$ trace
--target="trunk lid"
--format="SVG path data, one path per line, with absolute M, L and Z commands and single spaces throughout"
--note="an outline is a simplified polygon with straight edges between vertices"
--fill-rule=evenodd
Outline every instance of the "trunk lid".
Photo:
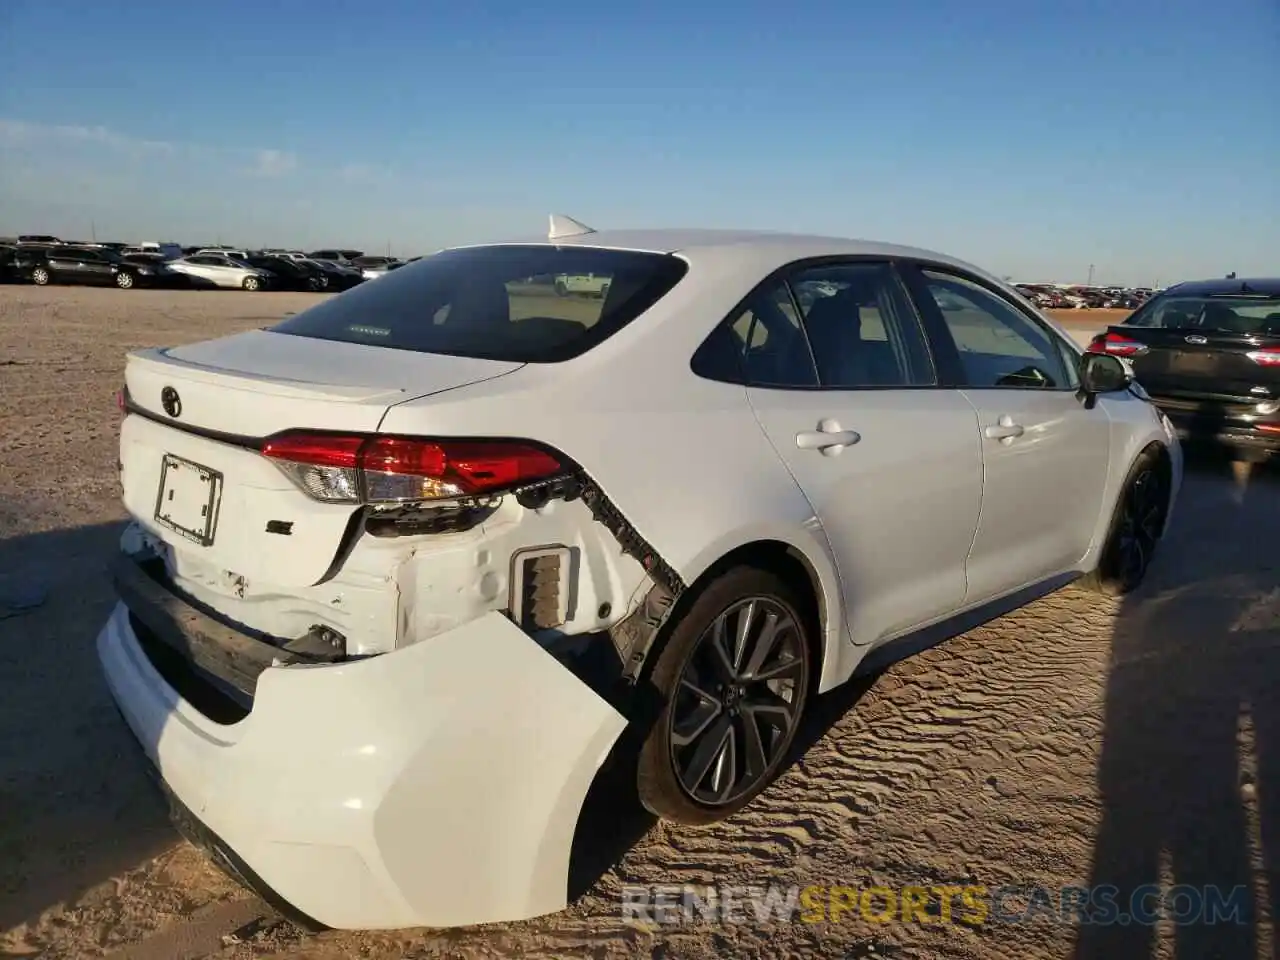
M 1280 336 L 1248 335 L 1202 328 L 1172 328 L 1113 325 L 1108 331 L 1146 346 L 1147 352 L 1130 357 L 1136 377 L 1146 390 L 1154 396 L 1241 403 L 1254 402 L 1280 397 L 1280 367 L 1258 364 L 1247 355 L 1251 352 L 1280 347 Z
M 125 380 L 131 403 L 146 415 L 127 416 L 121 428 L 120 462 L 124 505 L 137 520 L 172 548 L 171 562 L 183 573 L 230 595 L 254 578 L 280 586 L 306 586 L 322 579 L 339 551 L 357 507 L 311 500 L 257 450 L 256 439 L 290 428 L 375 433 L 390 405 L 505 375 L 523 364 L 395 350 L 259 331 L 177 348 L 142 350 L 127 357 Z

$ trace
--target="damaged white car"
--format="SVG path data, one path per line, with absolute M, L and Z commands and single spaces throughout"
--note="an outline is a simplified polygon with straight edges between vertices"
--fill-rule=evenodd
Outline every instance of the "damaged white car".
M 137 351 L 127 358 L 120 445 L 122 496 L 132 520 L 112 569 L 120 600 L 97 642 L 113 698 L 162 779 L 178 817 L 241 880 L 315 924 L 344 928 L 458 925 L 535 916 L 564 907 L 569 854 L 584 796 L 627 724 L 638 724 L 635 783 L 651 812 L 686 824 L 717 821 L 745 805 L 785 767 L 800 718 L 813 697 L 846 681 L 870 652 L 891 642 L 954 633 L 1082 576 L 1100 590 L 1127 592 L 1141 581 L 1175 503 L 1183 462 L 1174 432 L 1113 356 L 1088 355 L 1007 285 L 967 263 L 918 249 L 825 238 L 719 232 L 600 233 L 554 216 L 548 239 L 445 249 L 264 329 L 181 347 Z M 600 278 L 606 292 L 597 299 L 562 289 L 563 276 Z

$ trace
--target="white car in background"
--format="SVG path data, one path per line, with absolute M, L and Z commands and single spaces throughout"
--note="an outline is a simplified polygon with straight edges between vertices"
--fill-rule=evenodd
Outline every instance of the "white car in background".
M 274 276 L 269 271 L 252 267 L 222 252 L 202 252 L 168 261 L 168 270 L 186 275 L 199 284 L 256 291 L 266 288 Z
M 1074 580 L 1117 594 L 1141 583 L 1177 498 L 1183 463 L 1175 432 L 1110 355 L 1089 355 L 1006 284 L 968 263 L 925 250 L 843 239 L 711 231 L 597 232 L 557 217 L 547 240 L 446 249 L 262 330 L 127 357 L 120 450 L 123 502 L 131 517 L 113 570 L 120 601 L 97 639 L 111 695 L 165 784 L 180 823 L 241 880 L 318 924 L 346 928 L 460 925 L 537 916 L 565 906 L 569 855 L 584 797 L 604 762 L 633 764 L 641 801 L 658 816 L 692 824 L 720 820 L 746 805 L 785 767 L 800 717 L 815 695 L 845 683 L 872 649 L 964 630 Z M 605 299 L 565 298 L 527 278 L 608 277 Z

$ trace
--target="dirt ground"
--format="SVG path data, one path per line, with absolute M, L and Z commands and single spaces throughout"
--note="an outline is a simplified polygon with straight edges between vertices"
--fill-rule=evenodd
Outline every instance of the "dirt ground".
M 125 351 L 138 346 L 186 342 L 267 324 L 314 301 L 308 295 L 0 287 L 0 872 L 0 956 L 158 960 L 265 957 L 712 957 L 1129 958 L 1271 958 L 1280 824 L 1280 495 L 1275 468 L 1237 483 L 1225 463 L 1197 458 L 1188 474 L 1173 529 L 1147 585 L 1122 603 L 1067 589 L 820 699 L 804 737 L 808 750 L 765 795 L 732 821 L 702 830 L 653 824 L 613 797 L 593 798 L 583 848 L 575 869 L 588 889 L 565 913 L 528 922 L 457 931 L 303 935 L 225 879 L 173 834 L 99 677 L 92 642 L 113 601 L 102 570 L 120 531 L 114 401 Z M 732 884 L 907 885 L 1244 884 L 1254 893 L 1240 924 L 1076 927 L 1041 919 L 1022 924 L 877 923 L 850 915 L 837 922 L 700 923 L 659 929 L 622 921 L 620 899 L 623 884 Z M 1067 316 L 1080 336 L 1111 319 L 1081 310 Z

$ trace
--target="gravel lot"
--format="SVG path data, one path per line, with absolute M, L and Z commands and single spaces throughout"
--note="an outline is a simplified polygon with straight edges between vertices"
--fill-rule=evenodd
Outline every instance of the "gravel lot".
M 820 700 L 804 756 L 753 807 L 727 823 L 701 830 L 652 824 L 603 798 L 592 812 L 634 845 L 620 853 L 595 832 L 581 870 L 591 889 L 563 914 L 525 923 L 462 931 L 304 936 L 226 880 L 172 833 L 98 676 L 92 641 L 113 600 L 102 572 L 123 518 L 115 474 L 116 412 L 113 399 L 128 348 L 199 340 L 265 324 L 315 301 L 310 295 L 0 287 L 0 750 L 0 956 L 149 958 L 530 956 L 777 957 L 1134 958 L 1175 955 L 1188 958 L 1272 956 L 1280 777 L 1280 488 L 1274 467 L 1240 481 L 1218 460 L 1194 460 L 1171 535 L 1148 585 L 1121 604 L 1067 589 Z M 1227 926 L 1074 928 L 1045 921 L 1016 925 L 748 922 L 655 930 L 622 923 L 618 898 L 622 883 L 711 883 L 810 885 L 1179 883 L 1251 886 L 1257 896 L 1245 923 Z M 25 612 L 14 609 L 34 587 L 47 592 L 43 603 Z M 1089 330 L 1107 321 L 1091 311 Z

